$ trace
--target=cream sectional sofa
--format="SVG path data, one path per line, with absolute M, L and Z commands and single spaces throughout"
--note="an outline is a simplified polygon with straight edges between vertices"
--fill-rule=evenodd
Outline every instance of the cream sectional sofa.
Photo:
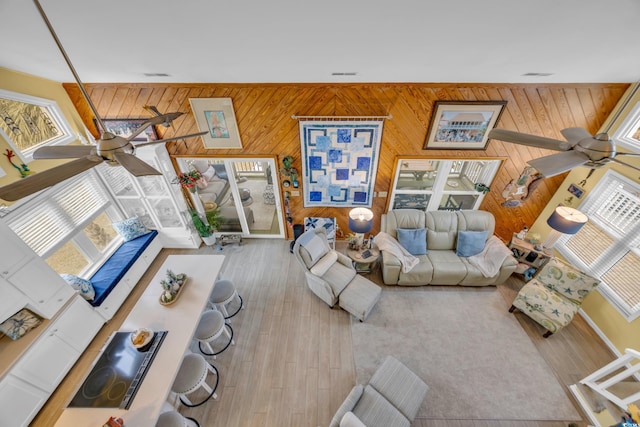
M 497 237 L 493 237 L 495 225 L 495 218 L 490 212 L 473 210 L 447 211 L 432 211 L 426 212 L 414 209 L 398 209 L 382 215 L 381 230 L 397 240 L 399 229 L 413 229 L 426 228 L 427 251 L 426 255 L 417 255 L 419 262 L 409 271 L 403 272 L 401 260 L 388 250 L 382 250 L 382 273 L 384 284 L 391 285 L 417 286 L 430 284 L 444 285 L 487 286 L 503 283 L 515 270 L 518 261 L 504 252 L 504 257 L 498 271 L 488 277 L 466 257 L 458 256 L 456 250 L 460 231 L 486 231 L 486 242 L 493 238 L 494 248 Z M 502 259 L 501 248 L 497 244 L 497 252 Z

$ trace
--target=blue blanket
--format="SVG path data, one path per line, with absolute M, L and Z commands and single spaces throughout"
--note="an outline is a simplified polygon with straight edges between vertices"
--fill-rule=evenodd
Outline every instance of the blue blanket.
M 158 231 L 154 231 L 129 241 L 122 244 L 100 268 L 95 273 L 90 279 L 91 283 L 95 290 L 95 296 L 93 300 L 89 301 L 91 305 L 96 307 L 100 305 L 148 246 L 157 235 Z

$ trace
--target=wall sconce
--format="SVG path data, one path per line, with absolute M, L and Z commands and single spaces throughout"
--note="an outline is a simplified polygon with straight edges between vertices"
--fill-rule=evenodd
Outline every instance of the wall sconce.
M 364 233 L 368 232 L 372 229 L 373 223 L 373 213 L 370 209 L 364 208 L 353 208 L 349 213 L 349 229 L 356 234 L 356 239 L 358 247 L 362 247 L 364 239 Z
M 547 223 L 552 229 L 543 243 L 541 248 L 536 248 L 537 250 L 552 249 L 562 234 L 576 234 L 587 221 L 588 223 L 588 217 L 583 213 L 573 208 L 565 206 L 558 206 L 547 220 Z

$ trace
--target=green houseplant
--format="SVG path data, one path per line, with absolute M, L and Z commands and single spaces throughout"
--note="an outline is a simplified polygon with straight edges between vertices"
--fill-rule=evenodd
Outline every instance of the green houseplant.
M 218 209 L 205 212 L 205 219 L 202 218 L 199 212 L 195 209 L 190 209 L 189 212 L 196 231 L 203 240 L 206 245 L 210 246 L 215 244 L 215 233 L 220 225 L 220 213 Z

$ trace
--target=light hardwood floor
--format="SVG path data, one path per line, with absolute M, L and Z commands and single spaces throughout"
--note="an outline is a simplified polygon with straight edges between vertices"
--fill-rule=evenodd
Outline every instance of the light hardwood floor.
M 233 319 L 236 345 L 224 352 L 213 363 L 220 371 L 220 383 L 217 400 L 212 400 L 200 407 L 180 410 L 186 415 L 195 417 L 203 427 L 304 427 L 327 426 L 336 410 L 355 383 L 355 372 L 351 344 L 350 316 L 340 309 L 331 309 L 308 290 L 300 267 L 289 249 L 288 240 L 246 240 L 242 248 L 228 247 L 221 253 L 227 256 L 222 277 L 232 279 L 244 299 L 246 308 Z M 521 314 L 516 314 L 518 320 L 554 372 L 560 383 L 569 386 L 614 359 L 614 355 L 581 317 L 577 316 L 571 324 L 556 336 L 545 339 L 541 336 L 542 328 Z M 53 425 L 113 330 L 117 330 L 129 311 L 168 255 L 197 251 L 166 249 L 161 252 L 116 316 L 101 331 L 31 425 L 36 427 Z M 530 421 L 456 420 L 452 413 L 451 420 L 416 420 L 412 425 L 416 427 L 484 427 L 488 426 L 545 427 L 567 426 L 568 422 Z M 498 287 L 505 300 L 506 311 L 523 281 L 511 277 L 505 284 Z M 197 253 L 216 253 L 213 248 L 202 247 Z M 436 292 L 443 287 L 420 287 L 426 292 Z M 379 272 L 367 277 L 382 284 Z M 568 388 L 567 395 L 575 402 Z M 581 425 L 588 424 L 585 417 Z

